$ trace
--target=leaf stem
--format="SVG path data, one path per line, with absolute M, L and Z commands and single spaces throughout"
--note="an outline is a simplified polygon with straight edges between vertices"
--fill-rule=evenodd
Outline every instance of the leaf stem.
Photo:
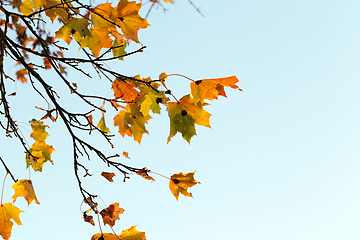
M 5 175 L 2 188 L 1 199 L 0 204 L 2 205 L 3 196 L 5 181 L 8 174 L 8 171 Z
M 170 178 L 158 173 L 150 171 L 151 172 L 147 172 L 150 173 L 157 174 L 158 175 L 165 178 L 170 180 Z

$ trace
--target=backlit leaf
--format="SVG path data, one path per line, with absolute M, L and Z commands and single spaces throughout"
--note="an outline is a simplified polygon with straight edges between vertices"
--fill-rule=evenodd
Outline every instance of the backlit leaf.
M 24 197 L 28 203 L 28 205 L 33 202 L 34 200 L 36 204 L 40 204 L 37 199 L 35 193 L 31 180 L 20 180 L 13 184 L 12 188 L 15 190 L 15 194 L 12 197 L 14 203 L 18 197 Z
M 121 240 L 146 240 L 145 232 L 140 232 L 136 230 L 136 226 L 133 226 L 128 229 L 124 231 L 121 232 L 120 236 L 119 236 Z
M 14 206 L 13 204 L 9 203 L 4 203 L 0 205 L 0 235 L 4 238 L 2 239 L 7 240 L 10 238 L 13 224 L 15 224 L 10 220 L 12 219 L 17 225 L 21 225 L 22 224 L 20 220 L 19 215 L 23 211 Z
M 112 18 L 120 27 L 123 33 L 126 37 L 127 38 L 139 43 L 138 36 L 138 29 L 141 28 L 147 28 L 149 25 L 146 19 L 141 18 L 137 11 L 139 11 L 141 7 L 141 3 L 136 3 L 135 1 L 129 2 L 126 0 L 120 0 L 117 6 L 113 8 L 112 14 Z
M 172 175 L 169 183 L 169 187 L 172 193 L 178 201 L 179 195 L 180 193 L 188 197 L 192 197 L 192 194 L 188 192 L 187 191 L 188 188 L 201 183 L 196 181 L 195 181 L 193 176 L 195 172 L 187 173 L 185 175 L 180 172 L 180 173 Z

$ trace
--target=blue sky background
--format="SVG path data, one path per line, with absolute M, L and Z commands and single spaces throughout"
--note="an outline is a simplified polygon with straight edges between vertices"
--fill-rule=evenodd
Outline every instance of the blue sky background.
M 190 145 L 179 136 L 174 137 L 170 143 L 165 143 L 170 129 L 166 111 L 148 122 L 149 136 L 144 136 L 141 145 L 128 138 L 118 136 L 114 139 L 115 151 L 93 134 L 91 140 L 109 154 L 128 151 L 131 159 L 120 158 L 125 163 L 138 167 L 145 167 L 167 176 L 180 172 L 196 172 L 195 179 L 202 183 L 190 189 L 194 198 L 180 197 L 177 202 L 168 187 L 168 180 L 155 175 L 156 182 L 152 183 L 135 176 L 123 184 L 120 172 L 112 184 L 99 176 L 101 171 L 112 171 L 95 158 L 90 162 L 83 160 L 96 175 L 83 181 L 85 187 L 102 198 L 99 202 L 105 208 L 112 202 L 118 202 L 126 210 L 113 229 L 117 232 L 138 224 L 137 230 L 146 232 L 148 240 L 215 239 L 277 240 L 300 239 L 315 240 L 360 239 L 360 193 L 359 180 L 360 160 L 359 68 L 360 58 L 360 2 L 349 0 L 287 1 L 243 0 L 215 1 L 193 0 L 205 16 L 200 16 L 187 1 L 178 0 L 175 5 L 167 5 L 169 11 L 163 14 L 161 9 L 153 10 L 147 20 L 152 26 L 139 32 L 139 39 L 148 48 L 142 53 L 128 57 L 109 66 L 127 75 L 157 78 L 161 72 L 182 74 L 194 79 L 216 78 L 236 75 L 240 81 L 239 86 L 245 91 L 227 90 L 228 97 L 214 101 L 206 109 L 213 115 L 210 119 L 212 128 L 197 127 L 197 136 L 192 139 Z M 20 215 L 23 226 L 14 226 L 11 239 L 90 239 L 99 229 L 83 222 L 80 207 L 82 199 L 74 176 L 70 137 L 65 131 L 61 122 L 54 124 L 48 121 L 50 135 L 46 141 L 57 149 L 53 154 L 54 166 L 45 164 L 43 173 L 32 173 L 31 176 L 40 205 L 31 204 L 28 208 L 25 200 L 19 198 L 15 205 L 26 212 Z M 34 104 L 46 108 L 46 104 L 34 95 L 29 94 L 30 85 L 18 83 L 12 109 L 15 119 L 26 122 L 32 118 L 41 118 L 43 113 L 33 108 Z M 23 151 L 16 140 L 2 137 L 1 155 L 18 179 L 28 178 Z M 110 84 L 106 79 L 86 78 L 72 72 L 69 76 L 71 82 L 77 82 L 82 93 L 110 94 Z M 179 98 L 190 91 L 188 80 L 177 77 L 167 79 L 167 85 Z M 5 185 L 4 202 L 10 201 L 13 194 L 11 178 L 7 178 Z M 71 96 L 60 99 L 62 103 L 78 112 L 82 104 L 74 104 Z M 111 107 L 106 121 L 112 132 L 116 132 L 112 125 Z M 53 84 L 61 82 L 48 73 L 47 80 Z M 23 133 L 31 144 L 28 131 L 24 129 Z M 111 232 L 111 228 L 105 227 L 103 232 Z M 64 87 L 59 93 L 68 93 Z M 6 173 L 0 168 L 0 177 Z M 139 47 L 132 43 L 130 49 Z M 101 114 L 94 114 L 100 120 Z M 24 123 L 25 129 L 31 129 Z

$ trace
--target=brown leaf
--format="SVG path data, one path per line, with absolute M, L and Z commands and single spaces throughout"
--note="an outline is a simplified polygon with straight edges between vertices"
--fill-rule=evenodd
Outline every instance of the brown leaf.
M 108 208 L 103 209 L 100 213 L 103 219 L 104 225 L 108 224 L 109 225 L 112 227 L 115 225 L 115 221 L 119 219 L 119 214 L 121 214 L 125 211 L 124 210 L 123 208 L 119 208 L 119 203 L 112 203 L 114 204 L 110 204 Z
M 136 174 L 141 176 L 145 179 L 147 180 L 151 180 L 153 182 L 156 180 L 151 177 L 152 176 L 147 175 L 149 174 L 147 173 L 151 171 L 149 170 L 145 167 L 141 169 L 136 172 Z
M 108 181 L 113 182 L 113 179 L 112 178 L 117 175 L 113 174 L 115 173 L 103 172 L 102 171 L 101 176 L 102 176 L 108 180 Z

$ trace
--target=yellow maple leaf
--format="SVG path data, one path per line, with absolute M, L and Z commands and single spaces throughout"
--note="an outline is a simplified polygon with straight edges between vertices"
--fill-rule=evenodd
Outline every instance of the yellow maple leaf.
M 39 121 L 33 118 L 30 122 L 33 131 L 30 136 L 36 140 L 29 150 L 29 153 L 26 154 L 26 158 L 27 168 L 31 165 L 34 170 L 37 171 L 42 171 L 42 167 L 45 162 L 50 161 L 52 164 L 51 156 L 52 152 L 56 150 L 51 146 L 46 143 L 45 144 L 45 140 L 49 134 L 45 131 L 45 128 L 49 126 L 45 125 L 44 125 L 42 121 Z
M 122 214 L 125 210 L 123 208 L 119 208 L 119 203 L 115 203 L 117 202 L 114 203 L 109 205 L 109 207 L 102 210 L 100 213 L 103 219 L 104 225 L 108 224 L 109 225 L 112 227 L 115 225 L 115 221 L 120 219 L 118 214 Z
M 98 233 L 94 234 L 91 238 L 91 240 L 119 240 L 119 236 L 116 235 L 112 233 Z
M 133 226 L 128 229 L 123 231 L 122 231 L 119 237 L 122 240 L 146 240 L 145 232 L 140 232 L 136 230 L 136 226 Z
M 81 42 L 85 36 L 91 36 L 91 34 L 88 28 L 87 27 L 89 24 L 88 20 L 84 18 L 72 18 L 63 26 L 57 31 L 55 33 L 55 38 L 62 38 L 65 42 L 69 44 L 72 40 L 71 35 L 77 42 L 81 43 Z
M 120 27 L 123 33 L 127 38 L 139 43 L 138 36 L 138 28 L 146 28 L 151 25 L 149 25 L 146 19 L 141 18 L 138 12 L 141 7 L 141 3 L 136 3 L 135 1 L 129 2 L 126 0 L 120 0 L 117 6 L 112 10 L 111 15 L 112 13 L 111 19 L 115 21 Z
M 104 116 L 104 112 L 102 112 L 102 117 L 99 122 L 97 126 L 97 128 L 99 128 L 102 132 L 106 133 L 110 133 L 110 131 L 108 127 L 106 126 Z
M 180 172 L 180 173 L 172 175 L 169 183 L 169 187 L 172 193 L 178 201 L 179 195 L 180 193 L 188 197 L 192 197 L 192 194 L 188 192 L 187 191 L 188 188 L 201 183 L 196 181 L 195 180 L 193 176 L 195 172 L 187 173 L 185 175 Z
M 87 47 L 91 50 L 92 54 L 97 58 L 102 48 L 110 48 L 114 45 L 112 45 L 113 40 L 109 37 L 109 31 L 106 31 L 108 30 L 101 28 L 95 27 L 89 30 L 91 34 L 90 35 L 86 35 L 84 39 L 82 41 L 81 39 L 81 44 L 80 49 L 86 47 Z
M 13 204 L 9 203 L 4 203 L 0 205 L 0 235 L 4 238 L 2 239 L 7 240 L 10 238 L 13 224 L 14 223 L 10 220 L 12 219 L 17 225 L 21 225 L 22 224 L 20 220 L 19 215 L 23 211 L 14 206 Z
M 24 179 L 16 182 L 12 187 L 15 191 L 15 193 L 12 197 L 14 203 L 16 201 L 17 197 L 24 197 L 28 203 L 28 205 L 33 202 L 34 200 L 36 204 L 40 204 L 37 199 L 35 193 L 32 183 L 32 182 L 33 181 Z

